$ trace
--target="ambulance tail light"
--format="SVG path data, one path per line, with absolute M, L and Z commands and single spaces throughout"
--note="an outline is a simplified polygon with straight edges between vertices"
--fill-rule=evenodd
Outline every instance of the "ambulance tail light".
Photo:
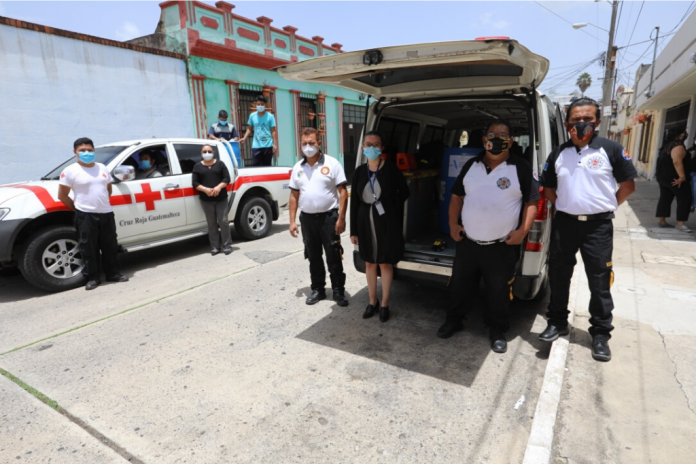
M 546 226 L 546 222 L 549 213 L 548 202 L 543 193 L 543 189 L 540 189 L 540 197 L 536 217 L 528 234 L 525 247 L 525 251 L 530 251 L 537 252 L 542 251 L 543 243 L 542 243 Z

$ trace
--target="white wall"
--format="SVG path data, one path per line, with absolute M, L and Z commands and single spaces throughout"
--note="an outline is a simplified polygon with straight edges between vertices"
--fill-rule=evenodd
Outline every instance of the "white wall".
M 38 179 L 71 156 L 73 140 L 83 136 L 91 137 L 97 144 L 141 138 L 162 137 L 193 137 L 193 122 L 186 67 L 183 60 L 104 45 L 8 26 L 0 25 L 0 184 L 24 180 Z

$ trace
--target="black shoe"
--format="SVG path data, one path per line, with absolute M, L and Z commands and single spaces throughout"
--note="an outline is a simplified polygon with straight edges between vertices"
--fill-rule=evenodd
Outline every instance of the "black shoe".
M 437 330 L 437 337 L 445 339 L 450 338 L 455 332 L 462 331 L 464 328 L 463 323 L 460 321 L 452 322 L 454 321 L 447 321 Z
M 491 344 L 491 348 L 493 352 L 500 353 L 505 353 L 507 350 L 507 343 L 506 338 L 503 332 L 499 331 L 491 331 L 490 336 Z
M 609 337 L 606 335 L 597 335 L 593 337 L 592 346 L 592 356 L 594 360 L 601 361 L 611 361 L 611 351 L 608 344 Z
M 104 279 L 108 282 L 125 282 L 129 281 L 129 278 L 127 276 L 119 274 L 119 275 Z
M 220 253 L 219 250 L 215 250 L 211 251 L 211 256 L 214 256 Z
M 100 285 L 101 282 L 98 280 L 89 280 L 86 285 L 85 288 L 87 290 L 92 290 L 96 288 Z
M 333 300 L 340 306 L 344 307 L 348 305 L 349 303 L 346 297 L 345 298 L 344 290 L 334 290 L 333 293 Z
M 310 296 L 305 301 L 307 305 L 313 305 L 322 300 L 326 299 L 326 295 L 325 291 L 315 290 L 314 290 Z
M 380 322 L 384 322 L 383 323 L 388 321 L 390 317 L 390 312 L 389 307 L 384 307 L 380 306 L 379 311 L 379 318 Z
M 226 249 L 225 251 L 224 249 L 224 254 L 227 255 L 231 254 L 232 252 L 232 250 L 230 249 Z
M 363 314 L 363 319 L 367 319 L 372 317 L 378 312 L 379 304 L 379 299 L 375 305 L 369 304 L 367 306 Z
M 559 336 L 569 334 L 569 328 L 567 327 L 563 328 L 559 328 L 550 324 L 549 323 L 547 327 L 538 337 L 540 341 L 548 342 L 552 342 L 559 338 Z

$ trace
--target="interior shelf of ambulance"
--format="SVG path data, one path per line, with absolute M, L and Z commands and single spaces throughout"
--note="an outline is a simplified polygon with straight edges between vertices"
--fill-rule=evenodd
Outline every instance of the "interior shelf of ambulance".
M 397 164 L 406 177 L 410 190 L 410 196 L 404 210 L 404 234 L 406 242 L 405 257 L 452 265 L 454 258 L 456 244 L 449 234 L 448 210 L 452 187 L 464 164 L 483 150 L 483 137 L 491 122 L 500 118 L 508 120 L 513 126 L 515 143 L 511 149 L 511 156 L 523 156 L 532 164 L 527 110 L 519 100 L 468 100 L 431 102 L 387 107 L 380 115 L 377 128 L 383 138 L 383 157 Z

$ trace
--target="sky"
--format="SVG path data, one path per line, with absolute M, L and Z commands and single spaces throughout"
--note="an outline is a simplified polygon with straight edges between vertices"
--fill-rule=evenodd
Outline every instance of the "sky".
M 572 28 L 572 23 L 590 23 L 608 30 L 611 18 L 611 6 L 609 1 L 542 2 L 526 1 L 393 2 L 329 1 L 306 2 L 292 1 L 233 1 L 235 14 L 255 19 L 260 16 L 272 18 L 274 27 L 295 26 L 303 37 L 322 36 L 326 44 L 341 43 L 345 52 L 390 45 L 472 39 L 482 36 L 507 36 L 517 40 L 532 51 L 550 60 L 551 69 L 540 89 L 548 93 L 566 95 L 577 89 L 575 83 L 580 73 L 587 72 L 592 76 L 592 84 L 585 94 L 593 98 L 601 99 L 604 70 L 599 62 L 591 62 L 607 49 L 608 32 L 591 25 L 578 30 Z M 40 24 L 115 40 L 125 40 L 153 33 L 160 16 L 159 2 L 148 1 L 136 2 L 125 1 L 111 2 L 62 2 L 0 1 L 0 15 Z M 615 44 L 621 47 L 618 58 L 618 85 L 633 86 L 637 66 L 652 61 L 654 43 L 649 41 L 654 28 L 659 25 L 661 36 L 674 31 L 686 13 L 696 14 L 696 1 L 642 1 L 620 2 Z M 673 35 L 658 40 L 658 54 Z

